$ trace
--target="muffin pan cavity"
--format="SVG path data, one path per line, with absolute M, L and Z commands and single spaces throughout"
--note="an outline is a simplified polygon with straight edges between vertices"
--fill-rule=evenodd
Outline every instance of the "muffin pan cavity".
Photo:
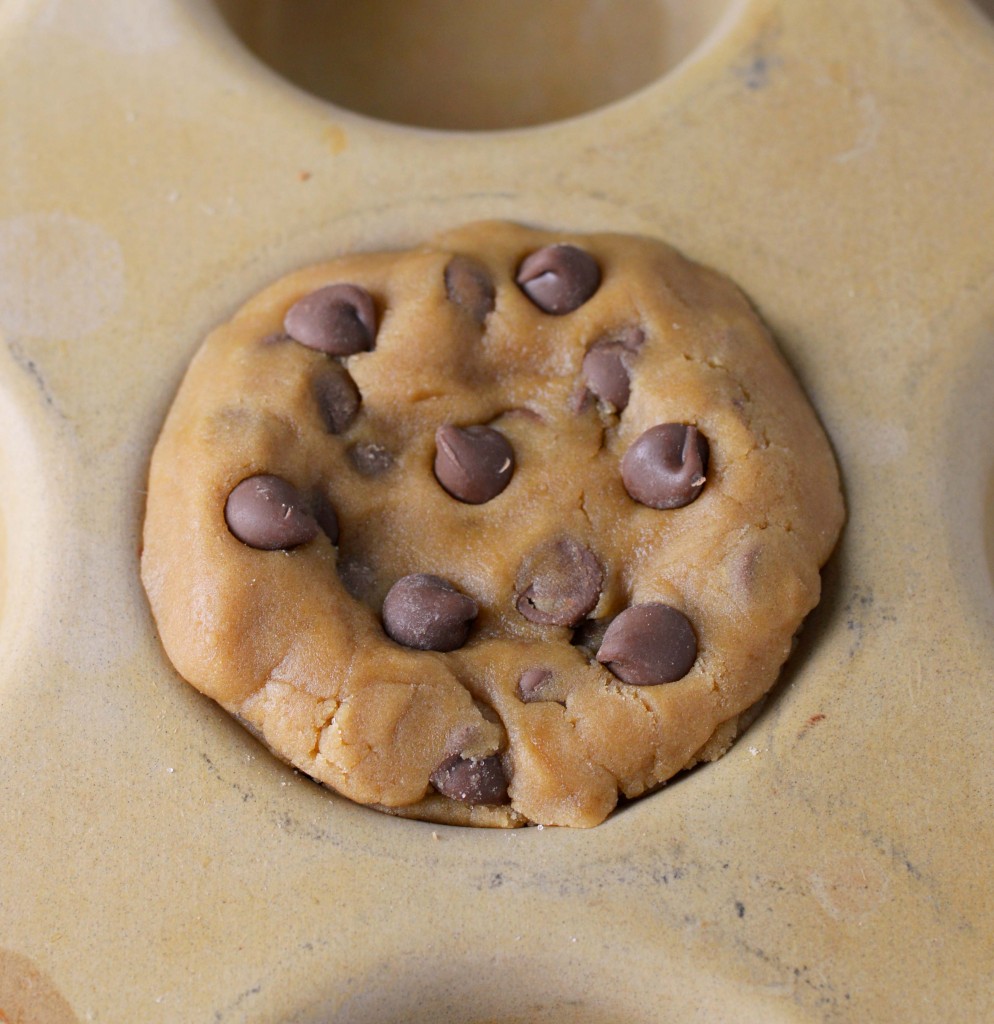
M 620 5 L 591 0 L 504 0 L 499 4 L 476 4 L 455 0 L 363 0 L 298 0 L 291 4 L 260 0 L 213 0 L 231 29 L 264 64 L 305 90 L 355 112 L 386 121 L 435 129 L 492 130 L 538 125 L 586 113 L 641 90 L 671 70 L 702 45 L 735 0 L 628 0 Z

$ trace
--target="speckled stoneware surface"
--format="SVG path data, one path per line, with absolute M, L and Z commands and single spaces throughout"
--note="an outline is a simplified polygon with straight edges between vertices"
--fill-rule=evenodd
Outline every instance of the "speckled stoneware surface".
M 287 28 L 289 4 L 202 0 L 0 0 L 0 520 L 3 526 L 0 643 L 0 1017 L 4 1024 L 235 1024 L 481 1024 L 681 1022 L 978 1022 L 994 1019 L 994 774 L 991 767 L 994 666 L 994 28 L 984 7 L 961 0 L 741 0 L 632 4 L 629 40 L 564 29 L 545 85 L 531 86 L 525 64 L 469 90 L 432 79 L 453 24 L 413 3 L 365 6 L 370 21 L 336 34 L 335 15 L 301 2 L 296 17 L 318 20 Z M 407 245 L 444 228 L 483 217 L 656 235 L 736 279 L 770 323 L 830 432 L 843 470 L 850 520 L 796 654 L 763 714 L 729 754 L 589 830 L 462 830 L 399 820 L 345 802 L 277 763 L 229 718 L 178 679 L 162 655 L 138 579 L 137 557 L 148 455 L 185 366 L 204 335 L 263 285 L 295 267 L 352 249 Z M 351 106 L 375 99 L 377 120 L 308 93 L 285 78 L 348 38 L 361 52 L 364 31 L 371 49 L 350 73 Z M 544 5 L 537 25 L 548 39 L 560 17 L 595 19 L 605 4 Z M 427 130 L 393 121 L 488 129 L 507 115 L 512 131 Z M 537 62 L 511 35 L 502 59 Z M 665 38 L 646 66 L 624 56 Z M 506 32 L 522 31 L 520 9 L 507 5 Z M 468 64 L 485 64 L 477 37 Z

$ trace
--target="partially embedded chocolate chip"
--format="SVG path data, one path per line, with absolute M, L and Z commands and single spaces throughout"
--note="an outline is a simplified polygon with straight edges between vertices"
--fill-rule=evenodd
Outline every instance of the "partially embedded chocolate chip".
M 608 343 L 590 349 L 583 360 L 582 373 L 586 386 L 595 397 L 611 405 L 620 413 L 626 408 L 630 395 L 630 376 L 626 361 L 626 352 L 620 345 Z
M 229 529 L 235 537 L 250 547 L 265 550 L 287 549 L 309 542 L 317 536 L 319 527 L 299 492 L 291 483 L 276 475 L 262 474 L 244 479 L 231 490 L 225 505 L 225 518 Z
M 697 658 L 697 638 L 692 625 L 684 613 L 662 602 L 630 606 L 622 612 L 610 623 L 596 656 L 613 674 L 626 683 L 642 686 L 656 685 L 675 681 L 685 677 Z
M 477 425 L 461 428 L 449 424 L 439 427 L 436 433 L 436 454 L 434 462 L 434 473 L 439 483 L 453 497 L 468 504 L 482 504 L 494 498 L 506 488 L 514 471 L 514 453 L 509 442 L 499 431 L 485 425 Z
M 465 758 L 460 755 L 455 755 L 446 759 L 431 775 L 430 782 L 439 793 L 451 799 L 468 804 L 504 804 L 508 802 L 507 781 L 499 755 L 480 758 Z
M 708 441 L 695 426 L 676 423 L 668 423 L 652 427 L 637 438 L 629 448 L 622 459 L 621 472 L 624 485 L 630 496 L 638 502 L 657 509 L 672 509 L 684 506 L 695 500 L 703 489 L 709 456 Z
M 594 343 L 585 355 L 582 365 L 582 376 L 587 389 L 598 399 L 612 406 L 619 414 L 627 407 L 630 396 L 631 366 L 644 337 L 640 329 L 631 329 L 619 333 L 616 337 L 604 338 Z
M 495 307 L 496 290 L 487 268 L 480 262 L 469 257 L 457 255 L 450 260 L 444 272 L 444 280 L 448 299 L 467 313 L 478 325 L 482 326 L 486 318 Z
M 330 434 L 337 435 L 347 430 L 358 413 L 361 401 L 360 393 L 347 369 L 330 360 L 315 376 L 312 383 L 313 394 L 323 423 Z
M 323 492 L 316 488 L 310 494 L 310 509 L 314 518 L 322 530 L 328 537 L 332 544 L 337 545 L 339 538 L 339 525 L 336 511 L 327 497 Z
M 543 544 L 526 556 L 518 573 L 516 587 L 516 607 L 525 618 L 534 623 L 545 625 L 574 626 L 597 605 L 603 580 L 603 569 L 591 551 L 573 538 L 566 537 Z
M 576 625 L 570 641 L 573 646 L 580 648 L 591 656 L 595 655 L 601 644 L 609 624 L 606 619 L 586 619 Z
M 376 582 L 376 574 L 374 568 L 354 555 L 338 559 L 338 572 L 343 585 L 347 592 L 357 600 L 368 601 L 372 597 Z
M 431 574 L 413 574 L 400 578 L 390 589 L 383 603 L 382 614 L 384 628 L 391 638 L 402 645 L 420 650 L 451 651 L 460 647 L 466 642 L 471 626 L 479 611 L 477 603 L 445 580 Z
M 549 699 L 542 695 L 553 677 L 552 671 L 546 668 L 534 667 L 523 672 L 518 681 L 517 692 L 522 702 L 529 703 Z
M 298 301 L 289 309 L 284 320 L 284 329 L 294 340 L 308 347 L 336 356 L 345 356 L 371 349 L 374 344 L 377 328 L 377 319 L 374 301 L 366 289 L 350 284 L 334 284 L 316 290 Z
M 516 278 L 517 284 L 533 303 L 545 312 L 554 315 L 562 315 L 572 312 L 589 300 L 599 287 L 601 280 L 600 268 L 592 256 L 584 250 L 568 244 L 557 244 L 545 247 L 530 254 L 520 265 Z
M 357 472 L 364 476 L 370 477 L 380 475 L 392 467 L 394 460 L 392 453 L 384 446 L 371 442 L 358 443 L 350 448 L 348 452 L 349 458 Z

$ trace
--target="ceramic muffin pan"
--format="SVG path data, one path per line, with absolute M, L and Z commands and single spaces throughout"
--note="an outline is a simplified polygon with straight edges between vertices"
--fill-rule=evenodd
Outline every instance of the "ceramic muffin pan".
M 233 0 L 1 0 L 0 5 L 0 652 L 0 1021 L 15 1023 L 498 1024 L 661 1022 L 983 1021 L 994 1018 L 994 779 L 990 722 L 994 709 L 994 145 L 994 24 L 985 5 L 956 0 L 733 0 L 479 5 L 433 2 L 346 4 Z M 842 469 L 849 521 L 824 578 L 824 595 L 766 708 L 727 755 L 619 811 L 596 829 L 461 829 L 398 819 L 348 803 L 279 763 L 225 714 L 179 679 L 162 653 L 137 572 L 148 458 L 182 374 L 204 336 L 264 285 L 295 268 L 357 249 L 406 247 L 447 228 L 488 217 L 577 231 L 627 231 L 658 237 L 736 280 L 766 319 L 825 424 Z

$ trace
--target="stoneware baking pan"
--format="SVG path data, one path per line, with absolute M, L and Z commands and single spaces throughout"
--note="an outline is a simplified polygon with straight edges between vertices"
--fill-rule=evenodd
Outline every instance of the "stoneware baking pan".
M 956 0 L 560 0 L 474 4 L 429 0 L 0 0 L 0 1020 L 8 1024 L 516 1024 L 978 1022 L 994 1020 L 994 667 L 994 26 L 989 5 Z M 264 285 L 292 269 L 353 250 L 406 247 L 445 229 L 486 217 L 575 231 L 616 230 L 659 237 L 737 281 L 769 324 L 829 432 L 843 475 L 849 521 L 795 653 L 760 716 L 722 760 L 699 768 L 591 829 L 468 829 L 401 820 L 347 802 L 286 767 L 176 675 L 162 652 L 137 571 L 149 454 L 186 366 L 205 335 Z

